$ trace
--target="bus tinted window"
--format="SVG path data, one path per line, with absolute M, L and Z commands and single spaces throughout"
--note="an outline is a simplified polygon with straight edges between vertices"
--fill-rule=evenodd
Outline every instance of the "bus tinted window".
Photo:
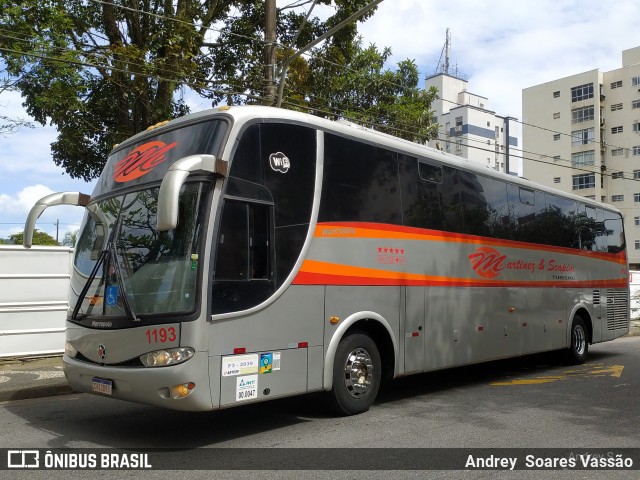
M 399 224 L 401 220 L 400 209 L 400 198 L 396 154 L 388 150 L 325 133 L 325 157 L 322 199 L 319 217 L 319 221 L 355 221 Z
M 625 246 L 623 223 L 622 219 L 618 214 L 597 208 L 597 243 L 599 251 L 611 253 L 618 253 L 624 250 Z
M 443 182 L 440 187 L 442 199 L 442 204 L 444 213 L 445 227 L 446 230 L 459 233 L 464 232 L 464 226 L 462 210 L 462 203 L 461 192 L 466 188 L 464 183 L 460 177 L 458 170 L 451 167 L 443 166 Z
M 543 228 L 542 224 L 539 220 L 539 215 L 546 208 L 544 193 L 509 184 L 507 188 L 509 202 L 513 223 L 513 239 L 526 242 L 542 243 L 546 233 Z
M 575 201 L 546 193 L 546 208 L 540 212 L 538 220 L 539 226 L 542 233 L 539 239 L 540 243 L 562 247 L 575 248 L 579 247 L 578 229 L 577 206 Z
M 444 213 L 442 205 L 441 183 L 435 183 L 422 178 L 419 173 L 419 161 L 414 157 L 399 154 L 399 172 L 402 198 L 403 220 L 404 225 L 421 228 L 439 230 L 444 229 Z
M 404 225 L 422 228 L 463 232 L 463 224 L 461 194 L 463 187 L 457 170 L 451 167 L 421 160 L 411 156 L 399 155 L 399 167 L 402 196 L 403 221 Z M 426 171 L 424 165 L 431 165 Z M 430 175 L 429 179 L 425 178 L 425 174 Z
M 511 238 L 511 230 L 506 182 L 469 172 L 461 171 L 460 175 L 463 180 L 462 201 L 464 209 L 464 220 L 465 232 L 470 234 L 489 237 L 504 238 Z

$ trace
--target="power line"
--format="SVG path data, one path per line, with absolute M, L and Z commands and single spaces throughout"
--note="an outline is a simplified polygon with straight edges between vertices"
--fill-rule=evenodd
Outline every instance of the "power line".
M 72 64 L 85 67 L 98 69 L 102 68 L 114 71 L 172 82 L 177 84 L 199 89 L 205 91 L 218 95 L 236 95 L 256 99 L 262 98 L 245 92 L 216 89 L 194 82 L 188 82 L 180 80 L 164 78 L 158 75 L 148 74 L 127 70 L 109 65 L 103 65 L 65 58 L 53 57 L 49 55 L 43 55 L 6 48 L 0 46 L 0 51 L 4 51 L 20 55 L 29 56 L 46 60 Z M 557 165 L 557 163 L 546 162 L 542 160 L 524 156 L 524 153 L 535 155 L 546 156 L 546 155 L 534 152 L 526 152 L 523 150 L 515 149 L 513 150 L 522 151 L 523 155 L 514 155 L 514 157 L 547 164 L 559 166 L 592 173 L 599 173 L 606 176 L 613 176 L 610 174 L 606 174 L 592 170 L 583 169 L 573 166 Z M 288 101 L 287 104 L 296 108 L 308 108 L 315 111 L 335 116 L 347 117 L 346 112 L 335 109 L 333 112 L 314 107 L 307 103 L 302 105 Z M 366 121 L 369 125 L 381 127 L 416 136 L 417 132 L 400 128 L 394 128 L 374 122 L 371 118 L 366 118 Z M 548 128 L 531 124 L 512 118 L 514 122 L 545 130 L 551 132 L 573 137 L 574 135 L 556 131 Z M 358 71 L 345 65 L 337 64 L 321 57 L 316 57 L 321 61 L 335 66 L 346 71 L 356 72 Z M 382 81 L 398 87 L 404 90 L 407 86 L 385 80 Z M 490 152 L 496 154 L 494 150 L 486 149 L 467 144 L 468 147 Z M 71 53 L 81 54 L 86 56 L 86 52 L 68 49 L 61 49 Z M 101 0 L 92 0 L 92 1 L 116 6 L 120 6 Z M 227 81 L 219 81 L 218 83 L 234 86 L 233 82 Z M 22 38 L 7 36 L 16 40 L 28 42 L 29 40 Z M 466 106 L 446 99 L 441 100 L 460 106 Z M 150 12 L 145 12 L 127 7 L 122 7 L 127 9 L 150 14 Z M 210 80 L 199 78 L 195 79 L 209 83 Z M 625 177 L 624 179 L 636 181 L 638 179 Z M 140 64 L 132 63 L 136 66 L 145 66 L 145 64 Z M 316 53 L 304 54 L 313 57 Z M 466 139 L 468 141 L 474 141 L 481 142 L 480 140 Z M 438 138 L 438 140 L 445 141 L 451 140 Z M 94 52 L 94 55 L 100 56 L 100 53 Z M 153 14 L 168 19 L 172 18 Z M 321 100 L 327 101 L 321 97 L 317 97 Z M 597 145 L 602 142 L 592 142 Z M 630 174 L 630 172 L 621 172 L 623 173 Z M 260 89 L 254 89 L 260 92 Z M 563 158 L 562 161 L 568 161 Z M 365 116 L 363 115 L 360 120 Z

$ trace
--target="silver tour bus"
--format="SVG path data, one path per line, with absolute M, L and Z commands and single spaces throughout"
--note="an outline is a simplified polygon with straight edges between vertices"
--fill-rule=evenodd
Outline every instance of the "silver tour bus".
M 340 414 L 356 414 L 370 409 L 383 379 L 551 350 L 565 350 L 572 362 L 584 362 L 590 345 L 625 335 L 629 328 L 628 270 L 622 216 L 614 208 L 535 184 L 429 148 L 355 126 L 273 107 L 226 107 L 185 116 L 135 136 L 115 147 L 92 194 L 60 193 L 41 198 L 29 214 L 23 239 L 29 248 L 36 219 L 48 205 L 73 204 L 86 209 L 74 256 L 63 368 L 71 386 L 78 391 L 181 410 L 210 410 L 323 390 Z

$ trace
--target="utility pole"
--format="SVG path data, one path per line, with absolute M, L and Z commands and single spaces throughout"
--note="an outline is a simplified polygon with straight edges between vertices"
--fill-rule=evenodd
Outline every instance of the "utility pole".
M 504 136 L 504 144 L 505 150 L 504 157 L 505 161 L 504 170 L 506 174 L 510 174 L 510 147 L 509 143 L 510 129 L 510 120 L 515 120 L 515 118 L 508 116 L 504 117 L 496 115 L 497 118 L 501 118 L 503 120 Z
M 59 219 L 57 219 L 55 223 L 56 227 L 56 243 L 59 243 Z
M 332 35 L 348 24 L 356 20 L 375 7 L 384 0 L 373 0 L 367 5 L 353 14 L 349 17 L 338 24 L 325 33 L 297 51 L 287 58 L 282 64 L 280 68 L 280 77 L 278 89 L 277 107 L 280 107 L 282 103 L 284 86 L 289 65 L 293 60 L 319 43 Z
M 276 50 L 275 46 L 276 38 L 276 0 L 265 0 L 265 45 L 264 49 L 265 67 L 265 104 L 269 105 L 273 105 L 275 101 L 276 90 L 275 83 Z

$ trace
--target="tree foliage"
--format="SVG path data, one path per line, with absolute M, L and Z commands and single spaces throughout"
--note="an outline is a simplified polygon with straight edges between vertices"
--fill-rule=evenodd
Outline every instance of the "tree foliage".
M 45 232 L 40 231 L 35 228 L 33 235 L 33 245 L 49 246 L 59 246 L 59 244 L 52 236 Z M 14 244 L 21 245 L 23 244 L 23 231 L 15 234 L 10 235 L 10 239 Z
M 24 128 L 33 128 L 33 124 L 29 121 L 22 118 L 12 117 L 3 113 L 0 113 L 0 136 L 3 137 L 13 134 Z M 0 80 L 0 95 L 5 92 L 16 91 L 15 82 L 6 77 L 6 69 L 0 69 Z M 4 107 L 1 104 L 0 107 Z
M 22 94 L 27 111 L 38 123 L 55 125 L 59 137 L 51 144 L 53 161 L 73 177 L 88 180 L 99 176 L 112 146 L 158 122 L 187 113 L 189 109 L 184 99 L 185 89 L 192 89 L 215 105 L 222 102 L 240 104 L 261 102 L 265 92 L 264 26 L 265 0 L 21 0 L 0 0 L 0 53 L 15 84 Z M 284 107 L 297 109 L 332 118 L 349 118 L 407 138 L 424 140 L 433 134 L 429 109 L 434 92 L 421 92 L 417 85 L 419 78 L 415 64 L 408 60 L 399 63 L 397 71 L 384 70 L 384 65 L 390 55 L 389 49 L 379 52 L 375 46 L 363 48 L 357 36 L 357 22 L 341 29 L 317 48 L 292 62 L 288 71 Z M 313 15 L 307 18 L 304 10 L 284 7 L 278 10 L 277 24 L 278 58 L 280 62 L 366 5 L 371 0 L 317 0 L 318 5 L 331 5 L 331 15 L 323 21 Z M 374 13 L 372 9 L 358 21 L 364 21 Z
M 183 0 L 176 2 L 153 0 L 126 1 L 122 0 L 0 0 L 0 22 L 3 32 L 1 53 L 10 74 L 18 79 L 16 85 L 22 93 L 28 113 L 39 123 L 56 125 L 59 135 L 52 147 L 53 160 L 73 177 L 89 179 L 98 176 L 112 146 L 155 123 L 188 112 L 184 100 L 174 94 L 186 83 L 198 90 L 206 88 L 205 80 L 208 76 L 203 45 L 209 27 L 227 16 L 234 2 L 209 0 Z

